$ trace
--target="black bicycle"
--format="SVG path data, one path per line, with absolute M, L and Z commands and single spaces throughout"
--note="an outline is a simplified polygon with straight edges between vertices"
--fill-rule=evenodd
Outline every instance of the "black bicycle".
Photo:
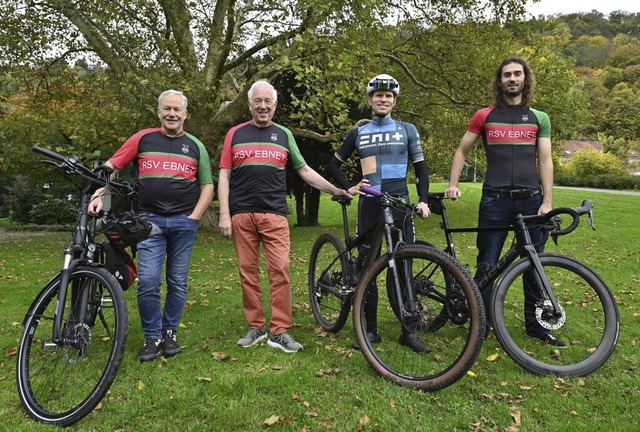
M 595 371 L 607 361 L 613 352 L 619 336 L 619 311 L 613 294 L 600 276 L 585 264 L 569 256 L 551 253 L 537 253 L 529 233 L 532 229 L 542 229 L 545 234 L 543 241 L 551 237 L 557 245 L 557 237 L 574 232 L 580 221 L 580 216 L 587 214 L 590 226 L 594 229 L 592 202 L 586 199 L 580 207 L 567 207 L 557 208 L 544 215 L 517 216 L 512 226 L 492 228 L 453 228 L 449 226 L 444 199 L 444 193 L 430 193 L 428 203 L 432 213 L 440 215 L 446 243 L 445 252 L 456 256 L 452 233 L 490 231 L 510 231 L 515 233 L 512 245 L 496 264 L 483 276 L 476 281 L 480 291 L 495 285 L 491 303 L 493 329 L 497 340 L 505 351 L 518 365 L 537 375 L 584 376 Z M 526 330 L 534 321 L 564 343 L 567 347 L 559 347 L 528 336 Z M 525 283 L 531 298 L 535 299 L 534 314 L 525 318 L 524 310 L 525 298 Z M 450 296 L 443 303 L 441 322 L 445 322 L 459 303 L 449 301 Z M 569 215 L 571 223 L 563 225 L 562 215 Z
M 92 171 L 74 159 L 37 146 L 32 149 L 48 157 L 43 162 L 54 165 L 68 175 L 77 176 L 89 181 L 82 191 L 72 245 L 64 250 L 62 270 L 50 280 L 33 301 L 23 321 L 24 330 L 18 346 L 16 373 L 18 393 L 23 406 L 29 416 L 41 422 L 65 426 L 75 423 L 94 409 L 106 394 L 118 371 L 125 347 L 128 329 L 127 307 L 120 283 L 103 265 L 105 251 L 102 244 L 95 241 L 95 237 L 99 232 L 97 218 L 88 217 L 87 207 L 93 193 L 99 188 L 106 187 L 109 192 L 131 198 L 134 192 L 129 184 L 110 181 L 111 169 L 104 165 Z M 100 218 L 106 230 L 122 222 L 108 212 Z M 147 235 L 149 227 L 143 223 L 144 232 L 138 232 L 139 240 Z
M 333 233 L 324 233 L 319 236 L 312 249 L 309 267 L 309 293 L 313 313 L 320 326 L 330 332 L 337 332 L 344 326 L 353 304 L 355 333 L 363 355 L 376 372 L 392 382 L 425 390 L 437 390 L 455 383 L 471 368 L 479 353 L 485 337 L 485 314 L 479 291 L 467 270 L 452 257 L 435 248 L 421 244 L 405 244 L 401 231 L 394 226 L 392 207 L 404 211 L 408 217 L 416 217 L 418 210 L 402 199 L 370 188 L 362 188 L 369 194 L 375 196 L 383 209 L 383 216 L 357 236 L 350 236 L 346 209 L 352 200 L 341 197 L 332 198 L 342 205 L 344 243 Z M 452 291 L 455 285 L 456 296 L 465 306 L 454 311 L 465 316 L 452 316 L 436 328 L 433 323 L 442 317 L 441 303 L 432 300 L 433 293 L 439 292 L 443 296 Z M 399 341 L 403 330 L 414 334 L 431 348 L 431 353 L 417 353 Z M 356 251 L 366 237 L 369 242 L 369 252 L 363 257 L 356 257 Z M 366 333 L 378 334 L 377 340 L 371 341 Z M 387 249 L 377 258 L 384 240 Z M 379 287 L 386 287 L 386 293 L 378 295 Z

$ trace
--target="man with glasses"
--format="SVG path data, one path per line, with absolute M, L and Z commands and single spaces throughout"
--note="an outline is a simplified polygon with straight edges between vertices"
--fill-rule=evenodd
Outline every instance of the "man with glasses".
M 247 348 L 267 338 L 266 324 L 267 320 L 263 311 L 259 269 L 259 248 L 261 242 L 264 249 L 270 285 L 270 312 L 268 345 L 289 353 L 301 351 L 304 347 L 287 332 L 292 326 L 292 299 L 289 268 L 290 236 L 287 215 L 286 188 L 286 168 L 289 164 L 310 186 L 334 195 L 351 196 L 345 191 L 337 188 L 308 166 L 301 155 L 291 131 L 272 121 L 277 105 L 277 93 L 273 86 L 265 81 L 256 81 L 248 92 L 248 107 L 253 119 L 231 128 L 225 139 L 221 157 L 218 195 L 220 207 L 219 229 L 227 237 L 233 236 L 238 262 L 245 316 L 250 330 L 236 343 L 242 347 Z
M 416 184 L 419 200 L 418 206 L 424 219 L 429 216 L 427 202 L 429 186 L 428 172 L 425 164 L 418 131 L 414 125 L 392 119 L 391 113 L 396 104 L 400 88 L 399 84 L 391 75 L 381 74 L 370 80 L 367 85 L 368 102 L 373 112 L 373 119 L 365 125 L 353 129 L 347 136 L 327 167 L 328 173 L 346 190 L 352 195 L 360 194 L 356 230 L 364 230 L 373 223 L 383 213 L 378 201 L 359 190 L 361 185 L 369 186 L 380 191 L 404 197 L 409 203 L 407 176 L 409 164 L 413 165 L 416 176 Z M 377 290 L 371 289 L 368 295 L 376 297 L 367 299 L 367 337 L 373 343 L 380 342 L 380 337 L 377 333 L 377 317 L 375 311 L 377 297 Z M 394 209 L 394 223 L 402 231 L 404 240 L 408 243 L 413 243 L 415 239 L 413 220 L 400 211 Z M 430 347 L 420 340 L 416 334 L 403 326 L 398 342 L 417 352 L 431 352 Z M 360 162 L 361 178 L 355 186 L 347 178 L 340 166 L 356 151 Z M 398 305 L 390 281 L 387 281 L 387 289 L 392 304 Z M 368 243 L 359 247 L 359 255 L 362 259 L 368 252 Z M 352 347 L 359 349 L 357 341 Z M 381 251 L 371 251 L 378 255 Z

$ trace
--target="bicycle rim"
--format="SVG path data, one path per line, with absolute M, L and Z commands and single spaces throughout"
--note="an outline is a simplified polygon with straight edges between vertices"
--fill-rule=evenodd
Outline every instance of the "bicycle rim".
M 592 373 L 604 364 L 613 352 L 619 335 L 619 314 L 616 302 L 611 292 L 599 276 L 585 265 L 572 258 L 551 254 L 540 254 L 540 260 L 547 278 L 562 312 L 558 317 L 550 318 L 551 302 L 539 295 L 535 303 L 537 314 L 524 313 L 524 288 L 525 276 L 532 267 L 528 259 L 523 259 L 514 264 L 497 285 L 493 300 L 495 321 L 494 328 L 497 339 L 507 354 L 524 369 L 538 375 L 583 376 Z M 560 348 L 528 336 L 527 330 L 541 327 L 548 330 L 553 336 L 566 344 L 567 348 Z
M 412 311 L 412 316 L 401 323 L 386 288 L 386 279 L 389 263 L 387 256 L 379 257 L 364 275 L 354 297 L 354 325 L 362 353 L 376 372 L 394 383 L 429 391 L 441 389 L 453 384 L 463 377 L 477 359 L 485 336 L 485 314 L 479 291 L 467 271 L 454 259 L 443 252 L 431 247 L 419 246 L 405 246 L 398 249 L 395 255 L 397 267 L 407 269 L 404 273 L 410 272 L 411 277 L 401 276 L 402 290 L 414 289 L 417 295 L 414 304 L 405 303 L 405 307 Z M 402 344 L 400 339 L 404 326 L 405 332 L 411 332 L 432 349 L 430 353 L 419 353 Z M 458 313 L 445 320 L 443 316 L 448 291 L 458 290 L 456 294 Z M 366 332 L 378 333 L 381 341 L 372 343 L 365 336 Z M 377 319 L 375 325 L 371 320 L 371 314 L 374 310 Z M 466 319 L 461 319 L 461 314 L 465 314 Z M 432 325 L 437 320 L 438 326 Z
M 63 342 L 59 344 L 52 343 L 53 321 L 60 281 L 58 276 L 41 294 L 25 321 L 25 328 L 19 344 L 16 369 L 18 392 L 24 408 L 31 417 L 41 422 L 67 426 L 76 422 L 89 413 L 103 398 L 114 379 L 120 364 L 125 346 L 128 326 L 127 308 L 120 288 L 116 280 L 105 269 L 83 267 L 75 269 L 70 278 L 61 331 Z M 80 303 L 84 292 L 85 303 Z
M 340 240 L 333 234 L 325 233 L 318 238 L 313 246 L 310 258 L 308 278 L 310 301 L 312 312 L 317 322 L 324 330 L 335 333 L 341 330 L 346 322 L 350 311 L 352 293 L 348 281 L 348 264 L 345 255 L 339 255 L 345 250 Z

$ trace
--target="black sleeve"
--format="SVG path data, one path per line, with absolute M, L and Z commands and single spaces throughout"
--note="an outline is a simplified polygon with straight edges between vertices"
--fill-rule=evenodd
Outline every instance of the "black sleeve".
M 345 190 L 349 189 L 352 185 L 351 184 L 341 169 L 342 162 L 334 155 L 327 166 L 326 170 L 330 177 L 332 178 Z
M 341 169 L 342 164 L 348 159 L 355 149 L 358 132 L 357 128 L 353 128 L 346 136 L 341 146 L 336 152 L 327 166 L 327 172 L 344 190 L 348 190 L 352 186 L 353 186 Z
M 428 171 L 424 160 L 413 163 L 416 176 L 416 185 L 417 191 L 419 198 L 419 202 L 427 203 L 428 198 L 429 186 L 429 180 Z

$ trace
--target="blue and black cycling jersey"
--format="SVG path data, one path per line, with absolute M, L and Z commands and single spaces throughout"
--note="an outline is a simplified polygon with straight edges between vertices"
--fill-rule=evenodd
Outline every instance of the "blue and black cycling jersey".
M 365 125 L 354 129 L 348 134 L 340 148 L 336 151 L 335 155 L 341 162 L 345 162 L 353 152 L 357 152 L 363 177 L 368 180 L 372 188 L 393 194 L 404 195 L 408 194 L 406 178 L 409 164 L 425 160 L 418 131 L 413 124 L 393 120 L 390 116 L 382 119 L 374 118 Z

